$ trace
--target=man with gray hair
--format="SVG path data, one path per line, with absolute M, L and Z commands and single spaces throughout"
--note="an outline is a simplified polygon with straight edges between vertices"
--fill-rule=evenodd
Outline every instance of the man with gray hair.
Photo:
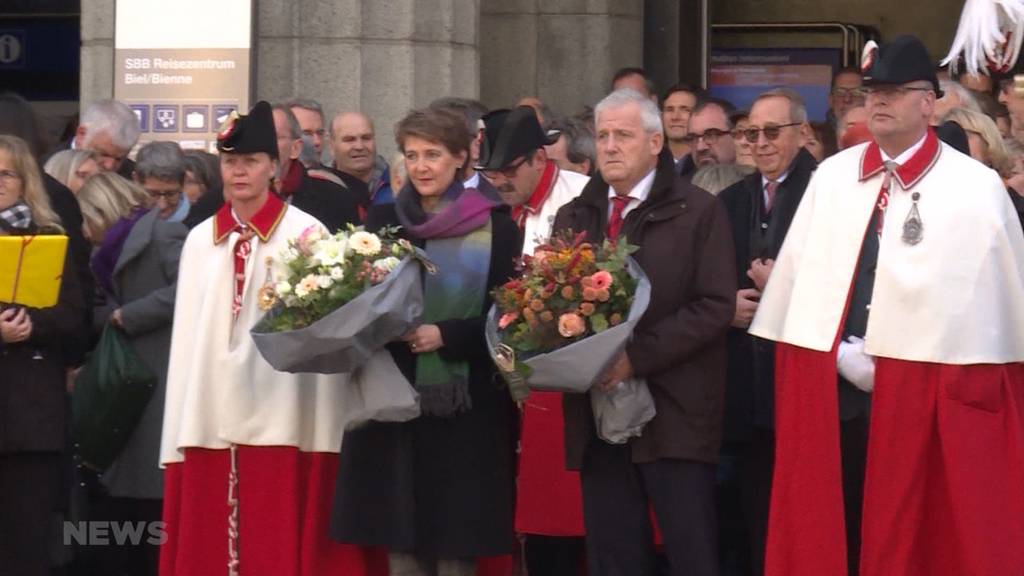
M 325 134 L 325 119 L 323 109 L 319 102 L 309 98 L 295 97 L 284 102 L 285 106 L 289 107 L 299 123 L 304 140 L 308 139 L 315 152 L 315 162 L 303 162 L 307 168 L 317 168 L 321 163 L 323 148 L 323 142 Z
M 130 108 L 120 101 L 109 99 L 94 103 L 82 113 L 78 128 L 68 148 L 75 149 L 87 149 L 93 151 L 102 170 L 118 172 L 122 176 L 130 178 L 133 171 L 133 163 L 127 157 L 137 142 L 140 134 L 140 128 L 138 118 Z
M 722 406 L 725 384 L 725 335 L 733 315 L 736 282 L 728 217 L 717 199 L 675 174 L 673 158 L 666 148 L 660 113 L 654 102 L 632 89 L 622 89 L 606 97 L 596 108 L 598 174 L 591 178 L 581 195 L 558 211 L 553 230 L 585 234 L 588 242 L 621 241 L 640 247 L 633 256 L 651 281 L 651 300 L 627 347 L 612 363 L 589 394 L 613 393 L 622 381 L 633 378 L 647 382 L 657 413 L 640 435 L 623 444 L 610 444 L 596 436 L 590 397 L 567 395 L 564 401 L 566 467 L 580 470 L 589 572 L 594 576 L 648 576 L 655 573 L 655 559 L 650 509 L 656 514 L 672 576 L 719 574 L 716 539 L 715 472 L 722 427 Z
M 559 137 L 554 143 L 545 147 L 549 159 L 554 161 L 560 169 L 571 171 L 590 176 L 596 164 L 596 152 L 594 136 L 590 129 L 580 121 L 575 119 L 557 119 L 550 124 L 550 129 L 559 132 Z
M 748 126 L 741 134 L 752 146 L 757 172 L 721 192 L 720 197 L 728 213 L 735 247 L 736 278 L 738 289 L 735 294 L 736 310 L 728 337 L 728 383 L 726 387 L 725 427 L 723 452 L 735 459 L 739 502 L 728 502 L 728 507 L 741 509 L 749 540 L 750 559 L 755 574 L 763 574 L 764 553 L 773 465 L 774 435 L 774 346 L 769 341 L 752 337 L 747 332 L 773 265 L 817 163 L 804 146 L 812 133 L 802 98 L 792 90 L 781 88 L 761 93 L 752 104 Z M 850 413 L 862 413 L 853 404 L 857 399 L 851 398 Z
M 137 153 L 133 178 L 154 201 L 154 206 L 158 208 L 160 218 L 173 222 L 182 222 L 187 216 L 191 205 L 183 195 L 186 172 L 185 156 L 177 143 L 171 142 L 152 142 L 143 146 Z

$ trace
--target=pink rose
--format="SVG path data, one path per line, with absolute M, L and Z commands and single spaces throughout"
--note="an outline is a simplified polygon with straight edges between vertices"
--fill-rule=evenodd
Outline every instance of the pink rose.
M 608 271 L 602 270 L 597 272 L 590 277 L 592 282 L 592 287 L 597 290 L 606 289 L 612 285 L 613 281 L 612 275 Z
M 518 314 L 512 312 L 502 315 L 498 323 L 499 329 L 505 329 L 510 325 L 518 318 Z
M 586 326 L 583 318 L 574 313 L 566 313 L 559 316 L 558 328 L 560 335 L 566 338 L 570 338 L 578 336 L 584 333 Z

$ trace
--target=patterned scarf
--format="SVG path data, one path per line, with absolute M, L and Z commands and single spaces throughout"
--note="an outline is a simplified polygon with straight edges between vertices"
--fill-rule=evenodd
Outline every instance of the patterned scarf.
M 438 270 L 437 274 L 425 276 L 423 323 L 428 324 L 444 320 L 473 318 L 480 315 L 487 291 L 492 235 L 490 212 L 499 203 L 474 189 L 463 189 L 461 183 L 455 182 L 442 196 L 437 213 L 426 213 L 421 206 L 419 194 L 409 185 L 397 196 L 396 209 L 399 220 L 412 237 L 426 240 L 425 251 Z M 445 361 L 437 351 L 417 355 L 415 387 L 421 396 L 421 408 L 426 415 L 449 417 L 472 408 L 469 386 L 469 364 L 463 361 Z
M 27 204 L 23 201 L 19 201 L 0 212 L 0 230 L 10 234 L 22 234 L 26 233 L 32 224 L 32 216 L 31 211 Z

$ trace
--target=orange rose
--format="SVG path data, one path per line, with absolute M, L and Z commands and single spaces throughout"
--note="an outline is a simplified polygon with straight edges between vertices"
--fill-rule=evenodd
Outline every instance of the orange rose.
M 559 316 L 559 334 L 566 338 L 570 338 L 578 336 L 584 333 L 586 326 L 583 318 L 573 313 L 566 313 Z
M 563 287 L 561 291 L 561 295 L 564 299 L 569 300 L 573 299 L 575 293 L 573 287 L 568 285 Z
M 585 316 L 591 316 L 595 311 L 595 305 L 589 302 L 585 302 L 580 305 L 580 312 Z
M 596 289 L 589 287 L 585 287 L 583 291 L 583 297 L 585 301 L 595 301 L 598 297 L 598 292 Z
M 609 323 L 611 326 L 615 326 L 621 323 L 623 319 L 621 314 L 617 313 L 613 313 L 609 318 Z
M 539 299 L 535 299 L 530 302 L 530 307 L 533 311 L 538 312 L 543 311 L 545 308 L 544 302 Z
M 545 323 L 551 323 L 554 319 L 553 313 L 549 310 L 544 310 L 540 315 L 540 320 Z
M 610 291 L 606 289 L 602 289 L 597 291 L 597 299 L 601 302 L 607 302 L 610 298 Z
M 593 287 L 593 282 L 592 278 L 588 276 L 581 279 L 581 284 L 584 288 Z

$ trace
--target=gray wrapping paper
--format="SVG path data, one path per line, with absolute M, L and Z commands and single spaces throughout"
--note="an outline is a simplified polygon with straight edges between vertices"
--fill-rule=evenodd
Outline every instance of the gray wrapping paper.
M 533 390 L 569 393 L 590 393 L 599 437 L 611 443 L 621 443 L 634 436 L 638 436 L 643 426 L 653 418 L 655 413 L 654 401 L 643 379 L 631 379 L 621 384 L 609 394 L 592 388 L 628 343 L 634 329 L 649 305 L 651 288 L 649 279 L 634 259 L 628 258 L 627 270 L 638 282 L 632 306 L 624 323 L 554 351 L 518 359 L 532 370 L 525 383 Z M 488 315 L 485 336 L 493 357 L 498 346 L 501 342 L 497 326 L 498 310 L 493 305 Z
M 343 387 L 343 395 L 342 407 L 346 429 L 356 428 L 370 421 L 393 422 L 401 422 L 413 419 L 420 415 L 419 400 L 418 394 L 400 371 L 387 350 L 379 349 L 359 369 L 352 374 L 348 385 Z
M 346 374 L 354 372 L 387 343 L 395 340 L 419 323 L 423 310 L 423 296 L 420 275 L 421 260 L 412 256 L 406 256 L 381 284 L 372 287 L 346 304 L 305 328 L 291 331 L 271 332 L 266 331 L 267 319 L 281 310 L 275 307 L 250 332 L 258 350 L 271 366 L 280 371 L 292 373 Z

